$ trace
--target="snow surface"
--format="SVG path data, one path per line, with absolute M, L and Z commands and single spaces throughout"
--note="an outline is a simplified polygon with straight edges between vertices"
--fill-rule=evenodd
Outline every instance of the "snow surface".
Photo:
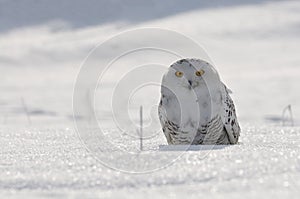
M 216 198 L 232 197 L 295 198 L 299 197 L 300 169 L 300 131 L 299 127 L 300 103 L 299 99 L 300 51 L 300 1 L 238 1 L 234 0 L 222 1 L 193 1 L 182 3 L 178 1 L 134 1 L 122 3 L 118 0 L 110 1 L 63 1 L 59 7 L 56 1 L 41 1 L 29 0 L 25 3 L 18 1 L 0 0 L 0 76 L 1 82 L 0 113 L 0 198 L 133 198 L 164 198 L 168 197 L 179 198 L 189 196 L 193 198 L 205 197 Z M 169 148 L 161 132 L 144 143 L 145 150 L 155 154 L 143 163 L 151 165 L 165 165 L 166 167 L 154 172 L 140 174 L 126 173 L 108 168 L 95 158 L 81 143 L 73 124 L 72 101 L 73 86 L 81 63 L 91 49 L 97 44 L 122 31 L 139 27 L 151 27 L 166 28 L 177 31 L 192 38 L 204 47 L 215 64 L 223 80 L 232 90 L 242 128 L 240 144 L 233 146 L 210 146 L 195 148 L 185 151 L 181 147 Z M 100 158 L 104 158 L 111 163 L 132 166 L 135 161 L 144 160 L 141 155 L 137 155 L 139 141 L 126 134 L 113 144 L 126 152 L 111 150 L 107 147 Z M 282 127 L 276 118 L 280 118 L 283 108 L 289 104 L 292 104 L 296 127 Z M 121 134 L 107 121 L 104 135 L 112 141 Z M 105 83 L 105 89 L 111 90 L 118 73 L 114 73 Z M 141 103 L 147 104 L 150 98 L 139 95 Z M 99 116 L 107 119 L 107 112 L 98 110 Z M 106 51 L 108 56 L 119 46 L 113 46 Z M 167 165 L 171 157 L 176 160 Z M 265 118 L 275 118 L 272 123 Z M 158 98 L 156 92 L 151 100 Z M 113 161 L 117 156 L 119 161 Z
M 192 198 L 209 196 L 214 198 L 232 196 L 238 197 L 241 193 L 245 198 L 249 198 L 262 196 L 267 197 L 276 197 L 295 198 L 299 195 L 300 159 L 299 150 L 300 138 L 300 128 L 263 127 L 243 126 L 243 135 L 238 145 L 232 146 L 220 146 L 207 150 L 207 146 L 200 150 L 173 151 L 154 149 L 157 153 L 151 161 L 159 164 L 170 153 L 180 156 L 174 163 L 161 170 L 140 174 L 133 174 L 112 170 L 99 163 L 92 154 L 88 153 L 80 143 L 74 130 L 66 128 L 24 128 L 0 128 L 1 143 L 0 173 L 1 177 L 0 187 L 2 198 L 12 197 L 17 198 L 24 194 L 29 198 L 36 197 L 78 197 L 82 196 L 104 197 L 108 196 L 129 198 L 134 197 L 160 197 L 171 196 L 179 198 L 187 194 Z M 131 160 L 128 153 L 125 152 L 121 155 L 125 156 L 123 164 L 127 164 Z M 161 141 L 149 143 L 153 146 L 158 146 Z M 106 156 L 114 156 L 113 152 L 104 152 Z M 162 134 L 160 140 L 164 140 Z

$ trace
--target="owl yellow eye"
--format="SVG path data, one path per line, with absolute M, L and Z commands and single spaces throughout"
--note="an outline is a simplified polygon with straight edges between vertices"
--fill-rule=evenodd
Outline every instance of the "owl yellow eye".
M 201 76 L 206 72 L 204 70 L 200 70 L 195 72 L 196 76 Z
M 183 75 L 183 73 L 179 71 L 178 71 L 174 74 L 178 77 L 182 77 Z

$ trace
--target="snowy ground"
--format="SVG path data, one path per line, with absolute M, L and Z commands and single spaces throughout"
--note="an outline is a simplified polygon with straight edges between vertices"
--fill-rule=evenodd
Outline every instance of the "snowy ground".
M 271 198 L 282 197 L 295 198 L 299 195 L 300 169 L 300 131 L 299 127 L 300 103 L 299 99 L 300 71 L 300 1 L 238 1 L 234 0 L 202 2 L 192 1 L 183 5 L 176 0 L 160 2 L 152 0 L 145 4 L 135 1 L 120 4 L 118 0 L 114 1 L 96 1 L 89 4 L 77 1 L 72 5 L 66 0 L 59 6 L 49 1 L 39 1 L 30 0 L 25 4 L 14 1 L 0 0 L 0 77 L 1 81 L 0 112 L 0 198 L 98 198 L 118 197 L 133 198 L 168 197 L 181 198 L 188 195 L 194 198 L 204 197 L 223 198 L 228 196 L 249 198 L 258 197 Z M 153 164 L 162 164 L 169 157 L 180 157 L 174 163 L 163 169 L 145 174 L 131 174 L 109 169 L 95 160 L 93 154 L 87 152 L 80 142 L 73 123 L 72 108 L 72 98 L 73 86 L 81 63 L 91 49 L 97 44 L 119 32 L 138 27 L 151 27 L 166 28 L 177 31 L 192 38 L 204 47 L 215 64 L 224 82 L 232 89 L 243 131 L 239 145 L 209 149 L 203 148 L 188 151 L 174 150 L 160 150 L 159 145 L 166 144 L 162 134 L 145 143 L 145 148 L 157 155 L 149 160 Z M 281 116 L 282 109 L 288 104 L 292 104 L 296 127 L 280 127 L 281 123 L 270 123 L 265 117 L 277 118 Z M 114 143 L 130 151 L 139 144 L 125 136 L 124 142 Z M 119 152 L 120 160 L 129 165 L 133 162 L 131 154 Z M 106 136 L 114 136 L 114 131 L 107 122 Z M 112 158 L 116 157 L 115 151 L 107 151 L 102 154 Z M 110 14 L 118 8 L 122 9 L 114 15 Z M 113 47 L 108 50 L 108 54 L 114 51 Z M 109 80 L 106 89 L 111 89 Z M 147 95 L 143 102 L 149 100 Z
M 52 197 L 75 197 L 88 196 L 92 198 L 97 196 L 102 197 L 115 196 L 128 198 L 137 197 L 158 197 L 171 196 L 178 198 L 187 195 L 196 198 L 208 195 L 214 198 L 230 196 L 250 198 L 262 196 L 280 198 L 295 198 L 299 195 L 300 159 L 299 150 L 300 138 L 300 128 L 294 128 L 260 127 L 244 126 L 242 139 L 238 145 L 208 150 L 203 149 L 187 151 L 182 154 L 182 151 L 158 151 L 157 156 L 151 160 L 159 164 L 167 154 L 172 153 L 180 156 L 178 160 L 164 169 L 149 173 L 141 174 L 132 174 L 115 171 L 101 165 L 81 145 L 74 130 L 63 128 L 31 128 L 21 129 L 1 128 L 1 171 L 0 187 L 2 198 L 18 198 L 25 194 L 29 198 Z M 158 141 L 150 144 L 157 146 L 162 143 Z M 113 152 L 106 152 L 106 156 L 113 156 Z M 132 160 L 124 158 L 124 164 Z M 123 156 L 129 156 L 125 152 Z

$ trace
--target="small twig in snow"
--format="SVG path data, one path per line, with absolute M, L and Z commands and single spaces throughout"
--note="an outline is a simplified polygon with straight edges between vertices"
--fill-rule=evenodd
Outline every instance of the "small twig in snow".
M 144 107 L 140 106 L 140 151 L 144 150 L 143 149 L 143 108 Z
M 293 126 L 294 126 L 294 117 L 293 119 L 292 109 L 291 105 L 289 105 L 283 109 L 282 116 L 282 125 L 285 126 L 286 126 L 286 120 L 288 121 L 290 121 L 290 125 Z M 290 113 L 289 114 L 289 117 L 286 119 L 285 118 L 286 112 Z
M 26 105 L 25 101 L 23 97 L 21 97 L 21 103 L 23 107 L 23 109 L 27 117 L 27 118 L 29 125 L 31 125 L 31 121 L 30 114 Z

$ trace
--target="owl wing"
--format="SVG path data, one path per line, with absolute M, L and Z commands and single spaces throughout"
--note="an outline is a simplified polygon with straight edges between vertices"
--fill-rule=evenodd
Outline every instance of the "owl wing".
M 170 135 L 170 122 L 168 121 L 166 112 L 164 108 L 163 107 L 162 103 L 162 99 L 161 99 L 158 109 L 158 113 L 160 122 L 162 127 L 163 132 L 167 140 L 168 144 L 172 144 L 171 138 Z
M 226 131 L 230 142 L 232 144 L 236 144 L 238 141 L 240 134 L 240 132 L 241 130 L 237 119 L 235 107 L 233 101 L 230 96 L 230 95 L 228 94 L 232 92 L 223 84 L 222 93 L 222 101 L 223 107 L 222 116 L 222 120 Z

